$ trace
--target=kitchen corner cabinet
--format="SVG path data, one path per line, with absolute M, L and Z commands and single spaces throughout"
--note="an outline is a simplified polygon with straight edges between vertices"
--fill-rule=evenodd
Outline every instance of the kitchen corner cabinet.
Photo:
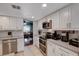
M 0 16 L 0 30 L 22 30 L 23 24 L 23 19 L 16 17 L 12 17 L 4 16 Z
M 55 44 L 49 41 L 47 41 L 47 55 L 50 56 L 78 56 L 78 54 L 74 52 L 72 52 L 72 51 L 61 46 Z

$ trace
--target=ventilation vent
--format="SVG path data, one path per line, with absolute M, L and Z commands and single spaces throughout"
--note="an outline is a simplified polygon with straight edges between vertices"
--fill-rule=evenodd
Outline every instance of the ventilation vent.
M 17 9 L 21 9 L 21 7 L 16 5 L 12 5 L 12 8 Z

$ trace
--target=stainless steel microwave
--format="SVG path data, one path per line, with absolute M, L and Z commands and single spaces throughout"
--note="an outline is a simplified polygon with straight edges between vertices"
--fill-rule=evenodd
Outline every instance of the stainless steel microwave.
M 43 22 L 42 27 L 44 29 L 49 29 L 50 27 L 50 23 L 48 22 Z

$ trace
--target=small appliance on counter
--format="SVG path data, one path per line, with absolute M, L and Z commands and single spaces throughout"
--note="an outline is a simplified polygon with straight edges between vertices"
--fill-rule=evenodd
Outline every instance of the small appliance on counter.
M 45 29 L 52 29 L 52 20 L 48 20 L 50 21 L 46 21 L 42 23 L 42 28 Z
M 58 31 L 55 31 L 52 35 L 52 39 L 56 40 L 60 40 L 61 39 L 61 35 L 56 32 Z
M 79 39 L 77 38 L 73 38 L 69 40 L 69 44 L 74 46 L 79 47 Z
M 46 35 L 46 39 L 52 39 L 52 33 L 51 32 L 47 32 Z
M 70 41 L 69 40 L 69 33 L 67 32 L 60 34 L 62 35 L 61 40 L 61 41 L 66 42 Z
M 42 28 L 47 29 L 48 29 L 49 25 L 49 22 L 43 22 L 42 27 Z
M 8 32 L 8 37 L 12 37 L 12 32 Z
M 42 30 L 38 30 L 38 35 L 41 35 L 42 34 Z

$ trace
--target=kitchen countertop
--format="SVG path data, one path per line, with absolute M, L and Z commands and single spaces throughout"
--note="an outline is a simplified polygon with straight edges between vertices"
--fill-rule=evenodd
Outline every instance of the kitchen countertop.
M 0 41 L 2 40 L 13 39 L 17 39 L 22 38 L 24 37 L 0 37 Z
M 51 42 L 52 43 L 56 44 L 60 46 L 70 50 L 74 52 L 79 54 L 79 47 L 76 47 L 71 45 L 70 46 L 68 42 L 63 42 L 60 40 L 47 39 L 47 41 Z

